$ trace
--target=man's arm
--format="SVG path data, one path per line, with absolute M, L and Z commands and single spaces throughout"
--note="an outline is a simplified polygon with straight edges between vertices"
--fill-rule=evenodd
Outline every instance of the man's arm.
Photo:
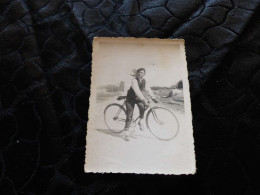
M 145 99 L 139 87 L 138 83 L 136 79 L 133 79 L 131 85 L 133 89 L 136 94 L 140 99 L 141 100 L 145 100 Z
M 149 84 L 150 83 L 146 84 L 146 89 L 149 94 L 151 99 L 156 103 L 158 103 L 158 100 L 155 96 Z
M 153 100 L 154 98 L 155 100 L 155 97 L 150 85 L 149 86 L 149 82 L 147 83 L 146 81 L 146 89 Z

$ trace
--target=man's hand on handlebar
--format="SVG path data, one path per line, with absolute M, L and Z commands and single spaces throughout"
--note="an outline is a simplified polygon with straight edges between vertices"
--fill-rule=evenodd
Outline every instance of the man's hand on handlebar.
M 149 105 L 149 101 L 148 100 L 144 100 L 145 107 L 148 107 Z
M 158 98 L 152 97 L 148 100 L 146 99 L 141 100 L 144 104 L 146 108 L 147 106 L 148 108 L 149 104 L 154 103 L 158 103 L 160 102 L 156 99 Z
M 153 96 L 152 100 L 156 103 L 159 103 L 159 101 L 155 98 Z
M 145 99 L 142 99 L 144 100 L 140 100 L 143 102 L 146 108 L 147 107 L 149 106 L 149 101 Z

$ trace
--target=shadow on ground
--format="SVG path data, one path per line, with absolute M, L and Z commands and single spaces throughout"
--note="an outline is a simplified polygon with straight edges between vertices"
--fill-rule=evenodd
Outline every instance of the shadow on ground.
M 108 129 L 95 129 L 99 132 L 112 136 L 117 138 L 124 139 L 124 131 L 120 133 L 115 133 L 111 131 Z M 146 136 L 148 135 L 145 135 L 137 134 L 138 131 L 136 130 L 132 131 L 130 131 L 130 136 L 129 134 L 130 138 L 138 139 L 136 138 L 145 138 L 159 140 L 151 135 L 153 134 Z M 147 131 L 149 130 L 144 130 Z

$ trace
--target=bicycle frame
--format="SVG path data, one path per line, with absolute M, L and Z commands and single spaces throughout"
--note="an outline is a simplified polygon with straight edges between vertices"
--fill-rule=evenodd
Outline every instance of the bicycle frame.
M 148 109 L 153 111 L 152 112 L 152 113 L 157 123 L 158 122 L 159 124 L 163 124 L 163 122 L 159 120 L 155 111 L 154 110 L 155 107 L 156 109 L 157 105 L 156 105 L 152 107 L 149 105 L 149 106 L 145 108 L 145 113 Z M 125 119 L 122 119 L 118 118 L 119 114 L 121 113 L 122 109 L 119 109 L 114 118 L 113 116 L 113 119 L 116 120 L 125 122 Z M 140 114 L 137 118 L 132 121 L 132 122 L 136 122 L 140 117 Z M 126 103 L 126 99 L 123 104 L 121 106 L 125 107 Z
M 164 140 L 169 140 L 176 136 L 178 132 L 179 128 L 178 120 L 177 119 L 175 115 L 171 111 L 166 108 L 159 105 L 157 100 L 153 102 L 156 104 L 149 104 L 146 108 L 145 106 L 145 111 L 146 125 L 147 127 L 153 135 L 159 139 Z M 117 126 L 116 125 L 115 129 L 111 128 L 111 126 L 107 124 L 106 120 L 106 116 L 105 118 L 105 122 L 108 128 L 112 131 L 116 133 L 123 132 L 124 130 L 122 125 L 126 122 L 126 106 L 127 100 L 123 100 L 125 101 L 121 104 L 115 103 L 107 106 L 104 112 L 105 114 L 107 109 L 111 106 L 115 106 L 118 108 L 112 112 L 110 116 L 110 120 L 112 114 L 112 120 L 116 122 L 120 122 L 120 125 L 119 130 Z M 166 123 L 167 125 L 167 120 L 166 122 L 165 117 L 167 118 L 168 115 L 160 115 L 162 109 L 165 110 L 170 113 L 173 120 L 176 125 L 175 131 L 176 133 L 169 138 L 163 137 L 156 132 L 152 131 L 154 130 L 153 128 L 157 126 L 155 123 L 151 123 L 149 122 L 151 118 L 156 123 L 161 125 Z M 140 114 L 139 116 L 135 118 L 133 117 L 130 124 L 131 128 L 135 128 L 138 119 L 140 119 Z M 115 123 L 114 123 L 114 124 L 118 125 Z M 122 114 L 123 111 L 123 116 Z M 154 124 L 155 126 L 152 125 Z

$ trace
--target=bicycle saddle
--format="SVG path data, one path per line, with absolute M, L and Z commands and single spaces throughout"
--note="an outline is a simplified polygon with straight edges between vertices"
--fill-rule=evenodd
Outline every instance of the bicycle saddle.
M 119 100 L 126 99 L 127 96 L 120 96 L 116 99 Z

